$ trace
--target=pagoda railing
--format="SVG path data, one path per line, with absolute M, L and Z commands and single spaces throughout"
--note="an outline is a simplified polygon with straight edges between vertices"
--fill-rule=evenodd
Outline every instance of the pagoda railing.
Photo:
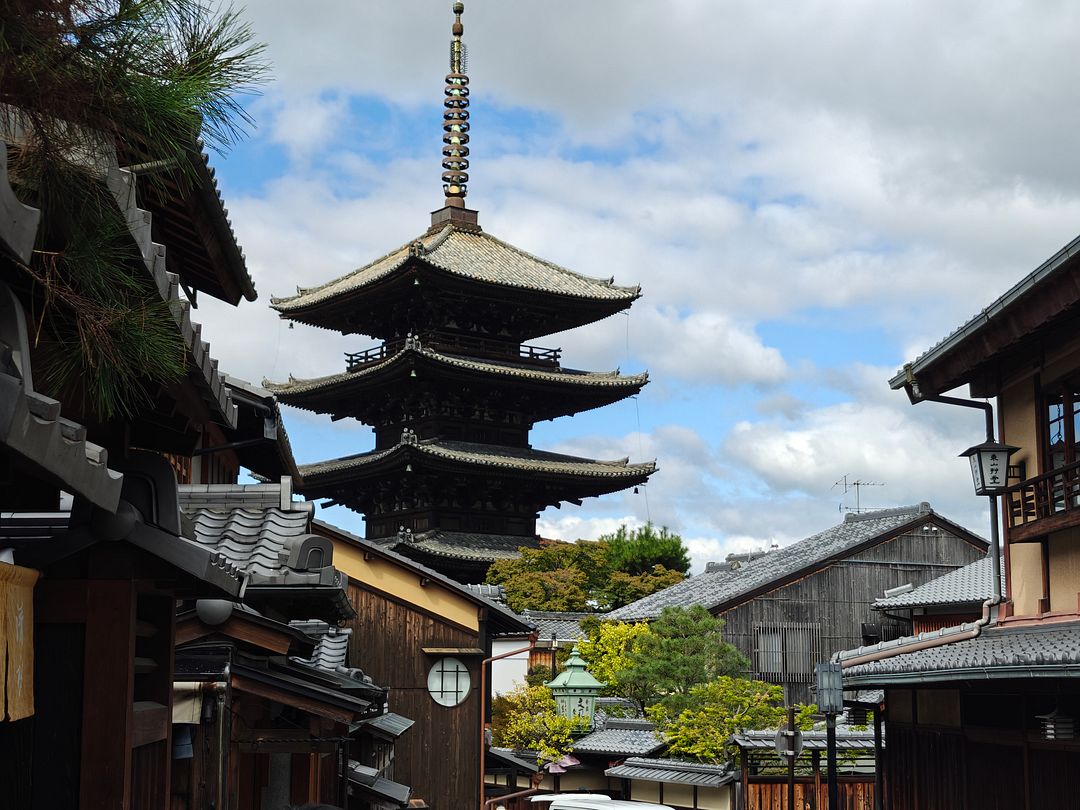
M 422 347 L 445 353 L 546 367 L 558 367 L 561 357 L 561 349 L 544 347 L 445 332 L 430 332 L 416 338 Z M 381 361 L 399 352 L 406 345 L 407 339 L 397 339 L 363 351 L 345 353 L 347 371 L 354 372 Z
M 1028 539 L 1053 530 L 1080 523 L 1080 462 L 1075 462 L 1021 482 L 1004 490 L 1011 540 Z

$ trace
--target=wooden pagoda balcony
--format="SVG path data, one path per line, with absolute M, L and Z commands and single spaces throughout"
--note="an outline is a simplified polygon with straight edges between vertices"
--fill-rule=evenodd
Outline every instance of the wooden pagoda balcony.
M 558 368 L 562 350 L 504 341 L 440 332 L 432 332 L 418 337 L 422 347 L 445 353 L 484 359 L 490 359 L 548 368 Z M 364 351 L 345 353 L 347 372 L 354 372 L 381 361 L 397 353 L 405 346 L 405 338 L 385 343 Z
M 1080 462 L 1076 462 L 1021 482 L 1006 489 L 1004 494 L 1011 542 L 1022 542 L 1034 539 L 1048 533 L 1080 524 Z

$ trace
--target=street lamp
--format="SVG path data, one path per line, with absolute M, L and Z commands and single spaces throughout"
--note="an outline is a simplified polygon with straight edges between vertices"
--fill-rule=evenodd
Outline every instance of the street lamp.
M 990 440 L 969 448 L 959 455 L 969 458 L 976 495 L 995 497 L 1003 492 L 1007 485 L 1007 469 L 1009 459 L 1019 448 Z
M 984 495 L 990 498 L 991 537 L 990 548 L 993 590 L 991 602 L 994 606 L 999 605 L 1002 600 L 1000 563 L 999 519 L 997 498 L 1007 487 L 1007 472 L 1009 459 L 1019 448 L 997 442 L 993 439 L 989 421 L 987 441 L 967 449 L 960 456 L 969 458 L 976 495 Z
M 835 662 L 824 662 L 816 664 L 817 700 L 818 708 L 826 715 L 827 743 L 828 808 L 839 808 L 839 796 L 837 774 L 836 727 L 836 716 L 843 711 L 843 691 L 842 664 Z

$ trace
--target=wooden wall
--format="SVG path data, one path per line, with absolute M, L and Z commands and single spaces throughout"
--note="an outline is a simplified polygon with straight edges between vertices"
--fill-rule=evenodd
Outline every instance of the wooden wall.
M 358 617 L 349 623 L 353 630 L 349 665 L 361 668 L 381 686 L 389 687 L 389 709 L 415 721 L 415 725 L 396 742 L 394 780 L 412 786 L 414 798 L 423 798 L 432 810 L 458 810 L 478 804 L 480 751 L 479 742 L 479 655 L 457 656 L 469 669 L 472 695 L 456 708 L 438 705 L 427 692 L 428 671 L 440 656 L 423 654 L 422 647 L 487 648 L 477 633 L 447 622 L 380 593 L 367 590 L 355 582 L 350 582 L 349 595 Z
M 1037 716 L 1057 708 L 1071 717 L 1080 707 L 1080 687 L 1067 680 L 1031 679 L 1024 681 L 987 681 L 961 685 L 953 690 L 926 688 L 914 690 L 889 689 L 886 697 L 885 810 L 1037 810 L 1080 807 L 1080 740 L 1046 741 L 1039 734 Z M 958 698 L 948 699 L 949 690 Z
M 884 590 L 910 582 L 917 586 L 985 556 L 984 551 L 946 532 L 919 529 L 883 542 L 796 581 L 763 594 L 719 614 L 726 622 L 724 633 L 726 640 L 738 647 L 753 663 L 755 643 L 754 625 L 765 623 L 817 623 L 819 635 L 819 660 L 826 660 L 836 651 L 863 645 L 862 622 L 881 623 L 883 640 L 910 632 L 907 624 L 891 620 L 871 608 L 871 603 L 882 596 Z M 812 676 L 805 682 L 788 684 L 789 699 L 798 702 L 810 702 Z
M 786 781 L 751 782 L 746 789 L 746 810 L 788 810 L 787 805 L 788 786 Z M 874 782 L 870 781 L 847 778 L 838 781 L 838 810 L 874 810 Z M 805 781 L 795 783 L 795 810 L 829 810 L 828 788 L 824 780 L 819 784 Z

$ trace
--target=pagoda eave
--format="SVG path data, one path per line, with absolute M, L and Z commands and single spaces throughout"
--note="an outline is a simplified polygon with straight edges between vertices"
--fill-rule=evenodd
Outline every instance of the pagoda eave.
M 317 413 L 329 414 L 336 419 L 352 417 L 369 424 L 382 409 L 380 402 L 388 396 L 399 400 L 405 394 L 427 391 L 438 393 L 468 389 L 484 402 L 521 400 L 529 405 L 516 405 L 534 421 L 551 419 L 597 408 L 637 394 L 648 381 L 647 373 L 623 376 L 617 372 L 589 373 L 445 355 L 434 351 L 409 348 L 358 370 L 320 378 L 275 383 L 264 380 L 263 385 L 286 404 Z

